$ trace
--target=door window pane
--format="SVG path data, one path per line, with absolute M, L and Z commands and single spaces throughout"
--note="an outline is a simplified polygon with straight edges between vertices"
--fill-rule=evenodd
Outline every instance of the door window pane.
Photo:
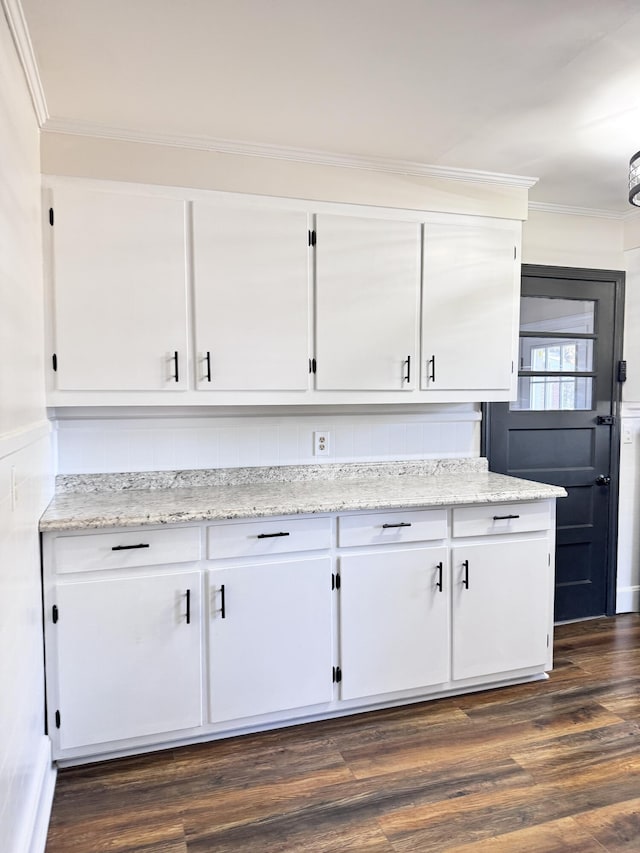
M 566 299 L 556 299 L 545 297 L 522 297 L 520 304 L 520 331 L 530 331 L 589 334 L 593 334 L 595 329 L 595 302 L 589 301 Z
M 551 372 L 560 371 L 564 372 L 593 371 L 593 339 L 558 339 L 526 337 L 520 339 L 520 370 L 526 370 Z
M 538 377 L 519 377 L 518 384 L 518 399 L 510 404 L 510 410 L 566 410 L 588 410 L 592 408 L 592 399 L 593 379 L 585 377 L 557 376 L 550 375 Z

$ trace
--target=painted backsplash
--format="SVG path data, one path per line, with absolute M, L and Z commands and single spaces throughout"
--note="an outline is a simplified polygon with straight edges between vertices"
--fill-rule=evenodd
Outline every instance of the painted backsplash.
M 297 409 L 275 411 L 262 409 L 238 410 L 222 414 L 218 411 L 186 410 L 167 417 L 166 411 L 76 410 L 60 410 L 54 420 L 59 474 L 97 473 L 308 464 L 460 457 L 477 457 L 480 451 L 480 413 L 477 406 L 470 404 L 371 409 L 344 411 L 336 408 L 310 411 Z M 329 433 L 329 455 L 321 457 L 313 455 L 313 435 L 317 430 Z

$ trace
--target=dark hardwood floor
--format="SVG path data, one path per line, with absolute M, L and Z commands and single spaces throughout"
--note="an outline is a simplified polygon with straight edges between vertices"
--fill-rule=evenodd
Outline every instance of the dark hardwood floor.
M 556 631 L 555 668 L 548 681 L 464 696 L 60 771 L 46 853 L 265 853 L 307 851 L 311 853 L 445 853 L 614 853 L 640 851 L 640 616 L 632 614 L 561 626 Z

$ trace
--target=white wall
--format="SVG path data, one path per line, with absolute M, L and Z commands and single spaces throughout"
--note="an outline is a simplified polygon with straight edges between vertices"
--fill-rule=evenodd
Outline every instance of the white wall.
M 0 255 L 0 685 L 0 849 L 5 853 L 23 853 L 42 850 L 53 787 L 49 742 L 44 732 L 43 663 L 38 520 L 52 492 L 50 432 L 44 409 L 42 269 L 40 211 L 39 135 L 26 84 L 4 15 L 0 12 Z
M 623 234 L 623 222 L 618 219 L 550 212 L 531 209 L 528 218 L 523 224 L 522 261 L 527 264 L 618 270 L 624 269 Z
M 275 413 L 265 408 L 227 414 L 194 410 L 180 413 L 103 411 L 97 416 L 86 410 L 82 418 L 72 411 L 59 410 L 56 431 L 58 454 L 58 474 L 68 474 L 304 464 L 334 462 L 380 461 L 479 455 L 480 414 L 477 405 L 461 404 L 448 406 L 380 407 L 374 410 L 328 408 L 309 412 L 292 409 Z M 315 430 L 329 432 L 329 456 L 313 456 L 313 434 Z
M 632 248 L 625 252 L 626 275 L 625 324 L 624 334 L 625 338 L 624 351 L 628 366 L 628 378 L 623 386 L 622 395 L 623 400 L 621 424 L 622 440 L 620 462 L 620 500 L 618 566 L 618 611 L 640 610 L 640 337 L 637 332 L 640 327 L 640 248 Z M 628 244 L 633 242 L 625 235 Z
M 523 220 L 527 214 L 527 189 L 519 186 L 457 180 L 399 172 L 387 172 L 370 169 L 316 164 L 257 156 L 231 154 L 154 144 L 49 132 L 44 132 L 41 145 L 42 174 L 124 181 L 348 203 L 459 213 L 479 214 Z

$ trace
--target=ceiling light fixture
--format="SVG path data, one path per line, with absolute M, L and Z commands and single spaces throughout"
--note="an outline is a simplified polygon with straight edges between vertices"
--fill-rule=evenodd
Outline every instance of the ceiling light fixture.
M 629 165 L 629 202 L 636 206 L 640 206 L 640 150 L 631 158 Z

